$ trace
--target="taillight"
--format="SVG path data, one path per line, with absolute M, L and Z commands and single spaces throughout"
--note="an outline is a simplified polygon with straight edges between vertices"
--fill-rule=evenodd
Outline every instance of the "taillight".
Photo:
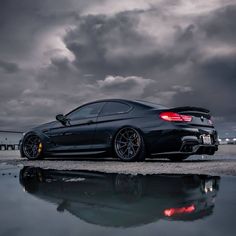
M 188 122 L 192 121 L 192 116 L 187 115 L 183 115 L 173 112 L 163 112 L 161 113 L 160 114 L 160 118 L 166 121 L 175 122 Z
M 170 217 L 177 214 L 191 213 L 195 211 L 195 206 L 193 205 L 191 205 L 189 206 L 177 208 L 171 208 L 164 210 L 164 215 L 168 217 Z

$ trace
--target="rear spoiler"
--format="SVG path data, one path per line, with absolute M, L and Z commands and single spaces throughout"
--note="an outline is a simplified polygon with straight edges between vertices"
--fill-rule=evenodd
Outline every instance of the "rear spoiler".
M 208 110 L 203 108 L 197 107 L 185 106 L 183 107 L 178 107 L 169 109 L 167 110 L 178 112 L 186 112 L 188 111 L 197 112 L 209 114 L 211 112 Z

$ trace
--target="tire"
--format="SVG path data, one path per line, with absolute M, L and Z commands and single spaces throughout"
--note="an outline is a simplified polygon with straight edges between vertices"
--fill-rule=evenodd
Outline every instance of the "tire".
M 116 157 L 117 157 L 121 160 L 126 162 L 137 161 L 144 161 L 145 159 L 146 154 L 144 141 L 142 135 L 135 129 L 131 127 L 126 127 L 121 129 L 120 129 L 115 136 L 113 144 L 113 149 Z
M 132 203 L 141 199 L 144 193 L 145 186 L 144 179 L 141 177 L 137 175 L 125 174 L 117 174 L 114 180 L 114 191 L 115 193 L 123 202 Z
M 20 182 L 22 186 L 23 186 L 28 193 L 35 193 L 38 191 L 39 187 L 39 182 L 42 182 L 43 176 L 42 172 L 40 168 L 30 167 L 24 167 L 20 172 Z
M 190 156 L 188 155 L 172 155 L 174 156 L 169 156 L 168 159 L 173 162 L 180 162 L 188 158 Z
M 24 156 L 30 160 L 37 160 L 42 158 L 43 156 L 43 144 L 41 138 L 35 134 L 29 134 L 29 135 L 25 137 L 22 144 L 22 148 Z

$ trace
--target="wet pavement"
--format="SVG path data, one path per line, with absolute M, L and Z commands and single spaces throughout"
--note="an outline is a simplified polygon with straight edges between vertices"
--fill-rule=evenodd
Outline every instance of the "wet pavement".
M 236 145 L 220 145 L 218 150 L 214 156 L 203 156 L 195 155 L 180 163 L 176 162 L 171 162 L 167 159 L 156 158 L 154 159 L 146 159 L 146 161 L 141 163 L 139 162 L 125 163 L 120 161 L 113 157 L 109 158 L 97 157 L 98 156 L 67 158 L 69 157 L 62 158 L 46 159 L 35 161 L 30 161 L 25 158 L 20 158 L 19 151 L 0 151 L 0 164 L 3 163 L 18 166 L 27 166 L 38 167 L 46 169 L 69 170 L 84 170 L 104 172 L 109 173 L 140 174 L 194 174 L 217 175 L 225 175 L 236 176 Z
M 234 215 L 236 211 L 236 177 L 228 176 L 189 174 L 155 174 L 151 175 L 111 173 L 83 170 L 61 170 L 46 169 L 30 166 L 19 167 L 6 164 L 0 164 L 0 226 L 0 235 L 119 235 L 186 235 L 221 235 L 230 236 L 236 235 L 236 227 Z

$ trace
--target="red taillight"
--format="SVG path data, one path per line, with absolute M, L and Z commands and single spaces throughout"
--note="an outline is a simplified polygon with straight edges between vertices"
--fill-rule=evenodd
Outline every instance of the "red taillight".
M 188 122 L 192 121 L 192 116 L 186 115 L 181 115 L 181 116 L 183 120 L 183 121 Z
M 179 208 L 172 208 L 164 210 L 164 215 L 168 217 L 170 217 L 177 214 L 189 213 L 193 213 L 191 212 L 195 211 L 195 206 L 193 205 L 188 206 Z
M 192 120 L 192 116 L 187 115 L 183 115 L 173 112 L 164 112 L 160 113 L 161 120 L 162 119 L 166 121 L 169 121 L 174 122 L 172 121 L 181 122 L 190 122 Z

